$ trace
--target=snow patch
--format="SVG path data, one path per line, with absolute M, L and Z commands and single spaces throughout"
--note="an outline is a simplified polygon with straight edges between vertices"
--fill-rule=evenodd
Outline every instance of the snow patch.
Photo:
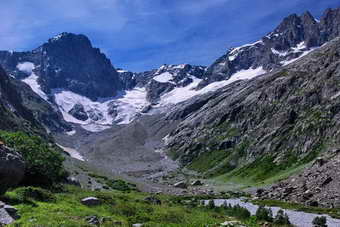
M 87 131 L 94 132 L 100 132 L 110 128 L 112 127 L 108 125 L 91 124 L 85 124 L 87 125 L 81 125 L 81 127 Z
M 292 49 L 294 53 L 300 52 L 305 49 L 307 48 L 305 42 L 303 41 L 298 44 L 297 45 L 297 46 L 292 48 Z
M 283 65 L 281 66 L 285 66 L 292 63 L 305 56 L 314 50 L 318 48 L 312 48 L 312 49 L 304 51 L 302 53 L 299 57 L 288 60 L 286 60 L 279 62 Z
M 70 131 L 67 131 L 66 134 L 70 136 L 74 135 L 75 133 L 76 135 L 76 131 L 74 130 Z
M 287 56 L 289 53 L 287 51 L 283 52 L 277 50 L 273 48 L 271 48 L 272 53 L 280 56 Z
M 166 83 L 173 79 L 173 75 L 172 74 L 168 72 L 165 72 L 159 75 L 154 77 L 153 79 L 161 83 Z
M 66 33 L 62 33 L 60 34 L 59 34 L 55 36 L 50 40 L 54 41 L 52 42 L 57 41 L 62 38 L 62 37 L 66 35 Z
M 242 46 L 231 49 L 231 50 L 228 55 L 229 62 L 230 61 L 236 60 L 235 59 L 238 55 L 240 53 L 245 50 L 242 50 L 247 47 L 253 47 L 258 44 L 263 44 L 263 40 L 258 40 L 260 41 L 257 41 L 253 43 L 242 45 Z
M 145 106 L 149 105 L 149 103 L 146 98 L 147 94 L 146 89 L 144 88 L 140 88 L 136 88 L 128 91 L 123 95 L 119 98 L 115 100 L 115 104 L 117 105 L 117 110 L 118 114 L 116 118 L 114 119 L 117 124 L 127 124 L 133 121 L 135 118 L 142 110 Z
M 111 101 L 93 101 L 86 97 L 80 95 L 73 92 L 61 89 L 53 89 L 52 94 L 54 95 L 55 101 L 61 111 L 63 116 L 66 121 L 78 124 L 91 124 L 91 123 L 104 125 L 108 125 L 112 124 L 113 119 L 108 113 L 108 107 L 109 109 L 108 103 Z M 75 118 L 70 114 L 68 112 L 73 108 L 75 104 L 81 104 L 84 108 L 85 112 L 98 112 L 103 114 L 103 117 L 97 121 L 95 121 L 89 118 L 88 120 L 84 121 L 79 120 Z
M 175 69 L 184 69 L 186 65 L 187 64 L 181 64 L 176 66 L 172 67 Z
M 57 144 L 57 146 L 58 146 L 71 156 L 73 158 L 77 159 L 81 161 L 85 161 L 85 159 L 79 152 L 72 148 L 61 146 L 63 145 Z
M 52 90 L 53 96 L 54 94 L 55 101 L 61 112 L 65 121 L 81 125 L 81 127 L 88 131 L 94 132 L 98 132 L 110 128 L 113 123 L 122 124 L 127 124 L 133 121 L 145 106 L 150 105 L 146 99 L 146 92 L 145 88 L 136 88 L 120 94 L 116 97 L 114 97 L 93 101 L 86 97 L 80 95 L 73 92 L 61 89 L 56 89 Z M 79 120 L 72 116 L 69 112 L 74 106 L 75 104 L 79 104 L 83 106 L 86 113 L 95 112 L 102 115 L 102 118 L 95 120 L 89 118 L 85 121 Z M 117 112 L 117 116 L 114 117 L 108 113 L 112 105 L 115 106 L 115 111 Z
M 16 67 L 17 67 L 17 69 L 29 75 L 31 75 L 35 67 L 35 65 L 31 62 L 21 62 L 23 63 L 18 63 Z
M 170 104 L 176 104 L 187 100 L 197 95 L 201 95 L 213 91 L 215 91 L 229 84 L 238 80 L 247 80 L 266 73 L 266 72 L 262 67 L 258 67 L 260 68 L 252 69 L 242 70 L 234 74 L 227 80 L 215 82 L 210 84 L 203 88 L 199 90 L 195 89 L 202 80 L 195 77 L 190 78 L 194 81 L 185 87 L 178 87 L 167 93 L 162 96 L 159 103 L 156 107 L 164 107 Z
M 30 86 L 33 91 L 43 99 L 46 101 L 48 101 L 48 97 L 45 92 L 43 92 L 39 83 L 38 82 L 38 77 L 33 71 L 34 67 L 35 68 L 34 64 L 29 62 L 24 62 L 26 63 L 21 63 L 17 65 L 17 68 L 21 71 L 23 71 L 31 75 L 22 80 L 22 82 L 23 82 Z

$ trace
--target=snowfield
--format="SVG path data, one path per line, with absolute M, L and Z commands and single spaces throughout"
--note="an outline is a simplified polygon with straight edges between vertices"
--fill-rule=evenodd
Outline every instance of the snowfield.
M 125 92 L 115 97 L 100 99 L 97 101 L 93 101 L 86 97 L 80 95 L 73 92 L 60 89 L 55 89 L 52 91 L 55 101 L 61 112 L 65 120 L 72 123 L 80 124 L 82 128 L 88 131 L 95 132 L 102 131 L 108 128 L 114 123 L 119 124 L 127 124 L 134 120 L 135 118 L 148 103 L 146 100 L 146 92 L 144 88 L 137 88 Z M 91 112 L 103 117 L 97 120 L 89 119 L 82 121 L 72 116 L 69 112 L 74 106 L 76 104 L 80 104 L 83 106 L 86 113 Z M 113 116 L 109 114 L 109 110 L 111 105 L 116 106 L 117 116 L 113 117 Z
M 151 104 L 147 100 L 147 93 L 145 88 L 137 87 L 131 90 L 122 92 L 118 96 L 93 101 L 88 98 L 67 90 L 61 89 L 53 89 L 51 95 L 66 121 L 77 124 L 87 131 L 96 132 L 102 131 L 109 128 L 114 124 L 129 124 L 138 116 L 142 114 L 142 110 Z M 151 114 L 158 112 L 166 111 L 170 106 L 187 100 L 195 96 L 218 90 L 219 89 L 238 80 L 248 80 L 266 73 L 262 66 L 254 69 L 241 70 L 233 74 L 229 79 L 212 83 L 199 90 L 196 88 L 202 80 L 194 76 L 187 74 L 193 81 L 185 87 L 178 86 L 169 92 L 161 96 L 158 104 L 153 106 L 153 110 L 146 114 Z M 49 97 L 43 92 L 38 82 L 38 77 L 34 72 L 35 65 L 30 62 L 23 62 L 17 65 L 18 70 L 30 75 L 22 81 L 31 87 L 34 92 L 47 101 Z M 307 50 L 304 41 L 286 52 L 280 52 L 274 49 L 271 50 L 275 54 L 283 56 L 293 53 L 302 52 L 300 57 L 281 62 L 282 65 L 287 65 L 306 55 L 315 49 Z M 159 73 L 167 66 L 161 66 L 156 73 L 153 80 L 163 83 L 174 83 L 173 80 L 176 75 L 169 72 Z M 90 117 L 84 121 L 75 118 L 69 112 L 77 103 L 84 107 L 84 111 Z M 242 51 L 242 47 L 251 47 L 257 44 L 261 44 L 262 40 L 252 44 L 248 44 L 234 49 L 230 52 L 229 60 L 233 60 Z M 185 67 L 185 64 L 173 67 L 180 69 Z M 68 134 L 71 135 L 76 132 L 74 130 Z
M 46 101 L 48 101 L 48 97 L 45 92 L 42 91 L 41 87 L 38 82 L 38 77 L 33 71 L 35 67 L 35 66 L 33 63 L 29 62 L 22 62 L 24 63 L 20 63 L 17 65 L 17 69 L 29 75 L 28 77 L 22 80 L 22 82 L 23 82 L 30 86 L 33 91 Z
M 165 72 L 159 75 L 154 77 L 153 80 L 155 80 L 161 83 L 166 83 L 173 79 L 173 75 L 172 74 L 168 72 Z

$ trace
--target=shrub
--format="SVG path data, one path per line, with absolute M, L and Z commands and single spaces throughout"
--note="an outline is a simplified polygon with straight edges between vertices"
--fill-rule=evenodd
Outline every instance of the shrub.
M 257 220 L 264 221 L 272 222 L 273 220 L 273 215 L 271 209 L 268 209 L 263 206 L 260 206 L 257 210 L 255 215 L 257 219 Z
M 320 216 L 322 217 L 317 216 L 319 217 L 315 217 L 312 223 L 314 225 L 312 226 L 319 227 L 327 227 L 327 220 L 325 216 Z
M 286 213 L 285 214 L 283 210 L 279 210 L 277 213 L 277 214 L 274 219 L 274 222 L 272 223 L 279 225 L 289 225 L 292 223 L 290 223 L 288 215 Z
M 18 188 L 13 191 L 19 201 L 26 202 L 33 200 L 44 202 L 51 202 L 55 201 L 55 196 L 50 192 L 44 189 L 39 188 L 35 187 L 20 187 L 22 188 Z
M 128 183 L 122 180 L 106 180 L 106 184 L 111 188 L 115 190 L 126 192 L 128 192 L 132 190 L 136 190 L 136 185 Z
M 209 200 L 207 208 L 208 207 L 210 209 L 214 209 L 215 207 L 215 205 L 214 200 Z
M 224 209 L 225 213 L 229 216 L 236 217 L 237 219 L 246 220 L 246 219 L 250 218 L 251 214 L 248 210 L 249 209 L 244 208 L 239 205 L 231 206 L 230 204 L 224 203 L 221 207 Z
M 39 137 L 35 136 L 30 136 L 22 132 L 11 133 L 9 132 L 0 131 L 0 140 L 4 141 L 6 145 L 13 148 L 22 155 L 25 161 L 26 165 L 25 176 L 22 183 L 24 185 L 33 185 L 42 186 L 51 185 L 55 183 L 63 180 L 66 178 L 67 174 L 63 167 L 63 163 L 64 159 L 61 154 L 52 148 L 45 142 Z

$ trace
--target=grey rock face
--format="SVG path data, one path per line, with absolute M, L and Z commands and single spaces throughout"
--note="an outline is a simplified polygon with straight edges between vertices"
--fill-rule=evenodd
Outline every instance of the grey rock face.
M 101 204 L 101 202 L 98 198 L 94 197 L 89 197 L 82 199 L 81 202 L 83 205 L 90 206 L 96 206 Z
M 175 182 L 174 187 L 179 188 L 186 189 L 187 188 L 187 184 L 183 181 L 181 181 L 176 183 Z
M 5 52 L 0 52 L 0 63 L 5 69 L 9 71 L 18 79 L 25 77 L 24 73 L 17 70 L 17 64 L 23 62 L 32 62 L 36 66 L 34 71 L 39 77 L 38 81 L 45 93 L 50 93 L 50 89 L 57 88 L 63 88 L 85 96 L 95 100 L 99 97 L 111 97 L 115 95 L 117 91 L 122 89 L 118 74 L 112 65 L 110 61 L 98 48 L 94 48 L 88 38 L 83 35 L 77 35 L 69 33 L 62 33 L 36 49 L 30 52 L 17 52 L 13 53 Z
M 70 114 L 74 117 L 79 120 L 85 121 L 89 118 L 87 114 L 84 109 L 84 107 L 80 104 L 75 104 L 69 112 L 69 114 Z
M 152 71 L 150 76 L 150 72 L 146 73 L 148 82 L 145 86 L 146 88 L 148 101 L 153 104 L 156 104 L 161 96 L 171 91 L 177 87 L 184 87 L 188 85 L 193 82 L 193 78 L 197 79 L 201 79 L 205 71 L 205 67 L 201 66 L 194 66 L 187 64 L 181 65 L 163 65 L 157 70 Z M 169 80 L 162 80 L 162 75 L 167 75 L 164 77 L 169 77 Z
M 25 165 L 21 155 L 14 151 L 3 145 L 0 145 L 0 194 L 4 194 L 7 190 L 9 188 L 15 186 L 21 181 L 24 176 L 25 172 Z
M 300 160 L 311 160 L 314 153 L 337 148 L 339 143 L 337 130 L 340 124 L 339 93 L 337 86 L 340 76 L 340 39 L 337 38 L 324 46 L 284 68 L 248 81 L 237 81 L 221 89 L 214 93 L 195 98 L 180 105 L 168 115 L 171 119 L 175 116 L 183 116 L 182 121 L 175 130 L 171 132 L 167 138 L 167 149 L 184 165 L 188 165 L 206 153 L 219 152 L 219 162 L 224 164 L 212 166 L 207 173 L 226 172 L 259 160 L 264 157 L 269 157 L 275 165 L 284 164 L 290 154 Z M 178 115 L 184 110 L 198 102 L 202 104 L 183 115 Z
M 246 45 L 228 50 L 226 54 L 220 58 L 208 68 L 204 76 L 204 80 L 201 82 L 199 87 L 203 87 L 212 82 L 227 79 L 233 74 L 241 70 L 254 69 L 260 67 L 267 71 L 279 68 L 286 62 L 294 58 L 301 56 L 304 52 L 314 47 L 320 46 L 339 35 L 340 21 L 340 8 L 332 10 L 327 10 L 321 18 L 319 23 L 308 11 L 300 16 L 293 14 L 285 18 L 279 26 L 275 30 L 264 37 L 259 41 L 255 43 Z
M 10 215 L 6 210 L 5 208 L 4 210 L 5 203 L 4 205 L 1 201 L 0 204 L 0 226 L 7 225 L 13 223 L 15 220 L 15 218 Z

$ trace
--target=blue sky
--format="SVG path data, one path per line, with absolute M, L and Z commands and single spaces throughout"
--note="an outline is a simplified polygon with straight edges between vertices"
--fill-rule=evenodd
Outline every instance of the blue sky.
M 156 68 L 163 64 L 172 64 L 189 63 L 199 65 L 209 65 L 230 47 L 255 41 L 275 28 L 284 17 L 292 13 L 301 13 L 308 10 L 316 17 L 320 17 L 325 9 L 329 7 L 340 7 L 339 0 L 52 0 L 2 0 L 0 4 L 1 21 L 0 26 L 0 49 L 8 49 L 20 51 L 32 49 L 39 46 L 49 38 L 64 31 L 68 32 L 85 34 L 90 38 L 94 46 L 99 47 L 111 60 L 115 67 L 121 67 L 133 71 L 141 71 Z

